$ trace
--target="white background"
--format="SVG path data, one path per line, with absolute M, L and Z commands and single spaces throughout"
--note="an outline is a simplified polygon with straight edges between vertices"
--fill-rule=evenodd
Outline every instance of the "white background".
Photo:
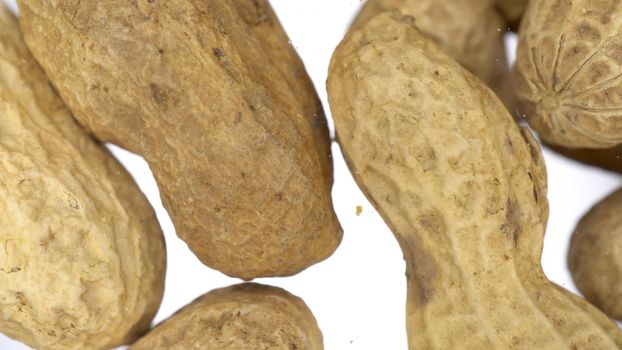
M 303 298 L 314 313 L 323 332 L 326 349 L 407 349 L 405 325 L 405 267 L 400 249 L 392 234 L 358 189 L 344 163 L 338 146 L 333 144 L 335 167 L 335 184 L 333 193 L 335 208 L 345 232 L 343 242 L 335 254 L 324 262 L 316 265 L 293 277 L 255 280 L 258 282 L 282 287 Z M 545 150 L 549 179 L 549 198 L 551 211 L 543 258 L 544 269 L 550 279 L 571 290 L 576 291 L 566 267 L 566 252 L 570 236 L 578 219 L 596 202 L 622 184 L 620 176 L 573 162 Z M 273 5 L 296 48 L 302 57 L 323 101 L 329 116 L 325 86 L 328 64 L 334 48 L 338 44 L 361 4 L 361 0 L 272 0 Z M 224 287 L 241 282 L 203 266 L 176 236 L 173 226 L 160 201 L 157 188 L 150 171 L 142 158 L 111 146 L 113 151 L 133 175 L 155 208 L 166 235 L 168 255 L 168 266 L 165 297 L 155 322 L 161 321 L 198 296 L 215 288 Z M 19 350 L 28 348 L 0 335 L 0 350 Z M 356 216 L 355 211 L 358 205 L 363 207 L 362 215 Z M 509 47 L 515 46 L 515 38 L 509 37 Z M 15 8 L 14 1 L 8 0 L 9 4 Z

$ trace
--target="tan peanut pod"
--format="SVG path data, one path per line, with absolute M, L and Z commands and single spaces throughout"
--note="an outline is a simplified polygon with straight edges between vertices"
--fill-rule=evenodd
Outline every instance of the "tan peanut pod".
M 496 0 L 495 3 L 497 9 L 504 19 L 508 24 L 512 30 L 517 30 L 521 20 L 526 10 L 529 0 Z
M 323 350 L 323 341 L 321 332 L 313 315 L 303 300 L 280 288 L 248 283 L 212 291 L 194 301 L 158 326 L 132 346 L 131 350 L 254 350 L 258 349 L 285 350 Z
M 337 49 L 330 67 L 328 83 L 329 98 L 339 141 L 356 181 L 393 231 L 404 252 L 408 276 L 407 325 L 410 349 L 619 349 L 622 345 L 622 332 L 602 314 L 596 318 L 546 279 L 540 264 L 543 237 L 548 211 L 546 196 L 546 173 L 539 146 L 527 130 L 521 131 L 498 99 L 477 79 L 444 53 L 414 26 L 411 18 L 385 12 L 349 34 Z
M 505 103 L 509 110 L 513 112 L 515 108 L 515 97 L 504 46 L 503 37 L 506 26 L 502 18 L 494 8 L 494 0 L 368 0 L 353 24 L 353 28 L 363 25 L 380 12 L 391 10 L 396 10 L 414 17 L 416 25 L 448 54 L 477 76 L 497 93 Z
M 49 1 L 21 1 L 21 23 L 27 43 L 78 120 L 102 140 L 114 142 L 145 157 L 158 181 L 165 206 L 169 210 L 178 234 L 204 263 L 229 275 L 246 279 L 294 274 L 332 254 L 341 240 L 341 229 L 331 205 L 332 167 L 326 121 L 317 96 L 301 62 L 267 1 L 176 0 L 166 1 Z
M 584 216 L 579 223 L 572 238 L 568 256 L 568 265 L 576 285 L 586 299 L 611 317 L 622 321 L 622 188 L 609 196 L 599 203 Z
M 568 148 L 609 148 L 622 143 L 622 5 L 620 1 L 603 0 L 544 0 L 534 2 L 528 9 L 521 26 L 515 71 L 519 107 L 531 125 L 546 142 Z
M 71 115 L 49 84 L 43 72 L 25 47 L 16 18 L 0 3 L 0 332 L 37 349 L 56 350 L 82 350 L 109 349 L 132 341 L 148 329 L 162 299 L 165 273 L 165 250 L 163 236 L 153 210 L 130 176 L 105 148 L 94 141 L 76 124 Z

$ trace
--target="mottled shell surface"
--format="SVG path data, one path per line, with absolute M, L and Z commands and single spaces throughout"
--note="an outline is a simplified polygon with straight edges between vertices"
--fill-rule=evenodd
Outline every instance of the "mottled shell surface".
M 253 284 L 243 284 L 213 291 L 199 298 L 162 323 L 132 346 L 131 350 L 257 350 L 261 349 L 280 350 L 323 350 L 322 336 L 315 319 L 312 313 L 301 299 L 279 288 Z
M 548 214 L 546 194 L 546 172 L 538 144 L 528 130 L 521 130 L 496 96 L 476 78 L 448 56 L 415 26 L 411 17 L 385 12 L 348 34 L 336 51 L 330 67 L 328 84 L 329 98 L 340 144 L 356 181 L 396 236 L 404 253 L 408 282 L 407 307 L 407 326 L 410 349 L 619 349 L 622 345 L 622 331 L 603 314 L 579 302 L 546 279 L 540 264 L 544 231 Z
M 544 0 L 531 2 L 521 25 L 515 72 L 520 111 L 543 139 L 549 143 L 569 148 L 609 148 L 622 143 L 622 0 Z
M 267 0 L 213 0 L 129 1 L 64 0 L 54 1 L 20 1 L 21 23 L 27 43 L 78 120 L 102 140 L 116 143 L 145 157 L 157 179 L 164 204 L 170 213 L 178 234 L 203 263 L 228 275 L 248 279 L 258 277 L 292 275 L 331 255 L 340 242 L 342 233 L 332 206 L 332 162 L 325 116 L 306 71 Z
M 361 26 L 382 11 L 395 10 L 415 18 L 415 23 L 419 29 L 427 35 L 448 54 L 477 76 L 494 90 L 513 112 L 515 103 L 503 39 L 506 27 L 502 18 L 494 7 L 494 0 L 368 0 L 355 21 L 353 27 Z
M 16 20 L 6 8 L 0 5 L 0 332 L 37 349 L 56 350 L 84 350 L 107 349 L 132 341 L 148 329 L 162 299 L 165 269 L 165 250 L 163 236 L 153 210 L 130 176 L 103 146 L 95 142 L 78 126 L 61 100 L 52 89 L 43 72 L 25 46 Z
M 612 318 L 622 320 L 622 190 L 618 190 L 602 201 L 589 211 L 580 221 L 572 238 L 568 258 L 568 265 L 576 285 L 586 298 Z

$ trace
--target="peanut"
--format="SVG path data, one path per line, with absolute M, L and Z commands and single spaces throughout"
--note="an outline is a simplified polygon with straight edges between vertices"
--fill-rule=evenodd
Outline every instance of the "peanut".
M 172 218 L 178 234 L 203 263 L 228 275 L 248 280 L 257 277 L 291 275 L 331 255 L 341 241 L 341 229 L 332 207 L 332 164 L 327 126 L 321 105 L 302 64 L 269 4 L 266 0 L 227 1 L 213 0 L 129 1 L 64 0 L 56 1 L 20 1 L 21 21 L 27 44 L 79 121 L 101 140 L 115 143 L 145 157 L 158 181 L 164 203 Z
M 103 146 L 94 141 L 76 124 L 68 110 L 52 89 L 43 72 L 24 45 L 16 18 L 0 3 L 0 332 L 34 348 L 50 350 L 84 350 L 112 348 L 132 341 L 148 329 L 162 299 L 165 269 L 165 250 L 163 236 L 153 210 L 130 176 Z
M 568 265 L 575 282 L 579 289 L 588 300 L 608 315 L 622 321 L 622 219 L 620 215 L 622 208 L 622 190 L 618 190 L 606 198 L 594 207 L 580 221 L 572 238 L 568 258 Z
M 519 106 L 531 126 L 549 143 L 569 148 L 609 148 L 622 143 L 622 5 L 621 1 L 601 0 L 543 0 L 533 2 L 528 8 L 521 25 L 515 72 Z
M 389 10 L 395 10 L 414 17 L 416 25 L 448 54 L 490 86 L 502 99 L 510 111 L 514 111 L 515 105 L 515 97 L 510 77 L 503 39 L 506 27 L 502 18 L 494 7 L 494 0 L 368 0 L 361 12 L 353 24 L 354 28 L 362 25 L 381 12 Z
M 253 284 L 243 284 L 213 291 L 199 298 L 165 321 L 133 345 L 131 350 L 184 350 L 217 349 L 253 350 L 260 349 L 289 350 L 293 349 L 306 350 L 323 350 L 322 335 L 312 313 L 301 299 L 279 288 Z
M 412 18 L 394 13 L 383 13 L 347 35 L 335 52 L 329 71 L 328 92 L 339 141 L 356 181 L 393 231 L 403 250 L 407 268 L 407 327 L 410 349 L 619 349 L 622 345 L 622 332 L 603 315 L 578 303 L 546 278 L 540 264 L 543 236 L 548 214 L 546 194 L 546 172 L 538 144 L 527 130 L 519 128 L 496 96 L 477 79 L 447 55 L 415 27 Z

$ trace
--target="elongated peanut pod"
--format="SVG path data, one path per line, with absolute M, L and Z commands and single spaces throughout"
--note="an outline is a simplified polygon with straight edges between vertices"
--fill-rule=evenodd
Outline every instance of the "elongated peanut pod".
M 404 252 L 408 275 L 407 323 L 410 349 L 619 349 L 622 345 L 622 331 L 611 332 L 614 326 L 604 327 L 601 316 L 597 320 L 546 279 L 540 264 L 543 236 L 548 211 L 544 165 L 539 147 L 529 132 L 519 128 L 494 94 L 477 79 L 444 53 L 414 26 L 412 18 L 385 12 L 349 34 L 337 48 L 330 67 L 328 84 L 329 98 L 339 140 L 356 181 L 393 231 Z
M 546 142 L 569 148 L 609 148 L 622 143 L 622 2 L 606 0 L 542 0 L 532 2 L 528 8 L 521 25 L 515 70 L 519 106 L 529 123 Z
M 305 304 L 303 300 L 280 288 L 248 283 L 211 291 L 182 309 L 132 346 L 131 350 L 170 350 L 211 349 L 252 350 L 263 349 L 286 350 L 323 350 L 323 339 L 314 316 Z
M 222 1 L 216 0 L 130 1 L 64 0 L 56 1 L 20 1 L 21 23 L 29 47 L 79 121 L 100 139 L 116 143 L 145 157 L 157 179 L 165 206 L 170 213 L 178 234 L 204 263 L 229 275 L 249 279 L 257 277 L 291 275 L 331 255 L 340 242 L 342 233 L 332 206 L 332 165 L 326 121 L 318 99 L 303 65 L 288 39 L 267 0 Z
M 0 2 L 0 332 L 37 349 L 58 350 L 88 350 L 109 349 L 132 341 L 147 330 L 161 302 L 164 288 L 165 252 L 163 236 L 151 207 L 130 176 L 103 146 L 95 142 L 78 126 L 65 106 L 50 86 L 43 72 L 26 48 L 13 15 Z

